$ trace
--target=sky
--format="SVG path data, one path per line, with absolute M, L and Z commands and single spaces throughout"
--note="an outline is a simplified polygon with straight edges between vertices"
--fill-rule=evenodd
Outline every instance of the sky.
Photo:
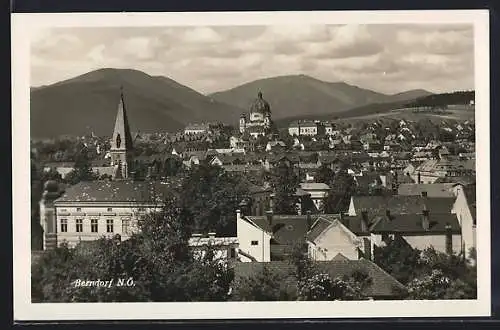
M 121 68 L 136 69 L 151 75 L 165 76 L 205 94 L 229 89 L 250 81 L 276 76 L 302 74 L 330 82 L 343 81 L 350 84 L 388 94 L 421 88 L 435 93 L 474 89 L 474 41 L 472 25 L 389 24 L 385 25 L 296 25 L 273 26 L 200 26 L 178 27 L 105 27 L 52 28 L 38 31 L 31 40 L 31 86 L 47 85 L 101 68 Z

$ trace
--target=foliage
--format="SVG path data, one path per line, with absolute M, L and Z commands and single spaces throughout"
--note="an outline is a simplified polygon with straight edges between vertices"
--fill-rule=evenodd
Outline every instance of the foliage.
M 235 211 L 242 199 L 248 195 L 248 187 L 239 175 L 226 172 L 218 166 L 202 165 L 193 167 L 186 177 L 182 185 L 181 195 L 182 207 L 190 212 L 195 221 L 196 230 L 206 232 L 214 230 L 220 235 L 234 235 L 236 232 L 236 219 Z
M 331 189 L 325 200 L 324 207 L 325 213 L 339 213 L 345 211 L 348 207 L 350 200 L 355 188 L 354 178 L 349 174 L 348 174 L 346 169 L 344 168 L 336 174 L 335 180 L 333 185 L 332 183 Z
M 325 184 L 331 185 L 333 181 L 335 176 L 335 172 L 328 166 L 326 164 L 322 164 L 318 170 L 317 174 L 315 177 L 315 181 L 319 183 L 327 183 Z
M 242 301 L 267 301 L 290 300 L 296 300 L 296 293 L 294 288 L 287 286 L 286 279 L 290 275 L 276 270 L 272 270 L 265 265 L 257 275 L 237 279 L 234 284 L 235 289 L 234 292 L 233 300 Z
M 370 286 L 371 280 L 365 274 L 361 276 L 357 273 L 342 278 L 338 277 L 332 279 L 329 274 L 322 273 L 318 273 L 299 282 L 298 300 L 327 301 L 328 300 L 360 300 L 365 299 L 363 292 L 369 284 Z
M 462 255 L 448 254 L 437 251 L 432 247 L 421 251 L 414 249 L 400 236 L 396 236 L 393 240 L 389 241 L 385 247 L 375 247 L 374 254 L 374 258 L 376 263 L 399 281 L 407 286 L 409 298 L 414 299 L 476 299 L 477 275 L 476 267 L 474 262 L 468 262 Z
M 72 171 L 66 175 L 65 179 L 68 183 L 73 185 L 79 182 L 84 181 L 90 181 L 97 180 L 99 176 L 95 173 L 93 171 L 90 160 L 88 156 L 86 148 L 83 148 L 76 156 L 74 167 Z
M 188 245 L 191 220 L 188 213 L 181 209 L 176 199 L 172 198 L 167 201 L 163 211 L 145 217 L 140 225 L 141 231 L 133 234 L 131 238 L 122 242 L 119 238 L 111 239 L 102 238 L 96 241 L 80 243 L 76 248 L 69 248 L 64 244 L 56 249 L 49 251 L 37 262 L 33 265 L 32 276 L 32 295 L 36 301 L 57 302 L 69 302 L 73 301 L 86 302 L 149 301 L 222 301 L 228 298 L 229 286 L 233 279 L 232 272 L 224 261 L 214 258 L 212 254 L 204 254 L 213 257 L 199 258 L 194 256 Z M 77 279 L 106 281 L 111 279 L 118 285 L 118 279 L 133 279 L 133 286 L 122 286 L 98 287 L 94 286 L 80 287 L 75 286 Z
M 275 192 L 273 213 L 280 214 L 297 214 L 297 204 L 296 191 L 299 186 L 299 177 L 295 172 L 293 167 L 285 162 L 280 162 L 277 166 L 272 169 L 271 178 L 271 185 Z
M 375 246 L 374 251 L 374 262 L 404 285 L 409 282 L 413 275 L 418 270 L 420 259 L 420 251 L 411 247 L 400 235 L 395 235 L 394 239 L 389 241 L 385 246 L 379 247 Z

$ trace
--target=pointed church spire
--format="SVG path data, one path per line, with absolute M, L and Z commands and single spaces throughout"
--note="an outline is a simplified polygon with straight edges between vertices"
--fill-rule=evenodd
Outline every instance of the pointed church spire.
M 133 142 L 127 117 L 123 91 L 123 86 L 120 86 L 120 99 L 118 107 L 118 111 L 116 117 L 113 135 L 113 138 L 111 142 L 111 148 L 119 150 L 129 150 L 133 147 L 132 142 Z
M 115 168 L 115 172 L 112 179 L 127 179 L 130 169 L 129 165 L 131 164 L 131 156 L 130 152 L 133 148 L 133 142 L 128 121 L 124 99 L 123 86 L 120 86 L 120 96 L 113 134 L 111 141 L 111 147 L 110 151 L 112 164 Z

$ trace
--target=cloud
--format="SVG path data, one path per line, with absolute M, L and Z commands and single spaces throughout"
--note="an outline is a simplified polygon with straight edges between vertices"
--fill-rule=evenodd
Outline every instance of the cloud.
M 459 89 L 469 89 L 474 87 L 473 31 L 471 25 L 442 24 L 438 25 L 419 24 L 341 25 L 305 25 L 298 22 L 294 24 L 270 26 L 214 26 L 158 27 L 90 28 L 61 28 L 37 31 L 32 37 L 32 85 L 49 84 L 103 67 L 114 67 L 138 69 L 152 75 L 164 75 L 204 93 L 226 89 L 253 80 L 272 76 L 302 73 L 328 81 L 342 80 L 362 87 L 389 93 L 401 92 L 408 87 L 440 91 Z

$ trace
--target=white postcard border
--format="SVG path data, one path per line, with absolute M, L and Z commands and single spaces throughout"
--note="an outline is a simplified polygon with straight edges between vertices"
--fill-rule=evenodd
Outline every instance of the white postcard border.
M 298 12 L 152 13 L 98 13 L 12 14 L 12 115 L 13 185 L 14 319 L 18 321 L 27 320 L 59 320 L 200 319 L 275 318 L 414 317 L 491 316 L 490 237 L 489 87 L 489 18 L 487 10 L 456 10 L 452 11 Z M 477 192 L 477 232 L 478 300 L 446 301 L 383 301 L 329 302 L 257 302 L 185 303 L 47 303 L 32 304 L 30 290 L 31 257 L 30 250 L 30 157 L 30 112 L 30 39 L 33 32 L 49 27 L 90 26 L 98 27 L 128 26 L 251 25 L 308 24 L 392 24 L 396 23 L 451 24 L 469 23 L 474 25 L 475 51 L 476 127 L 476 146 Z

